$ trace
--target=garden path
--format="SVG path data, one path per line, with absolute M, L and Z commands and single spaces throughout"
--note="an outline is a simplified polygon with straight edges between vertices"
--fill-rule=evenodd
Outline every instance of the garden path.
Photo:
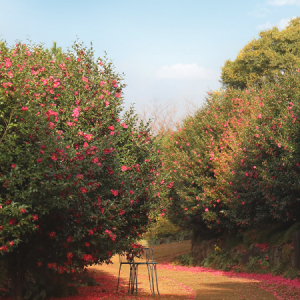
M 140 266 L 138 277 L 138 287 L 139 285 L 138 297 L 127 296 L 127 286 L 129 274 L 129 266 L 123 266 L 121 271 L 122 287 L 117 295 L 113 289 L 108 295 L 103 284 L 104 293 L 102 298 L 100 293 L 98 298 L 121 299 L 180 299 L 210 300 L 214 299 L 219 300 L 229 300 L 252 299 L 263 300 L 284 299 L 288 300 L 299 299 L 300 290 L 283 284 L 274 283 L 255 278 L 246 278 L 237 274 L 230 275 L 225 272 L 202 268 L 198 268 L 174 266 L 168 263 L 175 255 L 190 251 L 190 241 L 170 244 L 166 245 L 154 246 L 155 260 L 159 262 L 158 267 L 158 271 L 160 296 L 151 296 L 147 274 L 147 270 L 145 266 Z M 116 288 L 119 267 L 118 258 L 114 256 L 112 260 L 114 264 L 110 265 L 96 266 L 91 267 L 90 270 L 95 272 L 96 277 L 107 276 L 114 282 Z

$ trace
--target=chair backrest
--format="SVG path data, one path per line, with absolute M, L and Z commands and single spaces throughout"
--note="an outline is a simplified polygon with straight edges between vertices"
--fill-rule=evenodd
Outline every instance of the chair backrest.
M 147 263 L 151 262 L 152 264 L 154 257 L 154 252 L 152 248 L 144 247 L 143 246 L 144 254 L 141 259 L 146 261 L 143 261 Z M 119 254 L 119 263 L 134 263 L 135 257 L 133 254 L 124 252 L 126 253 Z
M 147 263 L 152 262 L 153 262 L 154 252 L 152 248 L 144 247 L 145 259 Z

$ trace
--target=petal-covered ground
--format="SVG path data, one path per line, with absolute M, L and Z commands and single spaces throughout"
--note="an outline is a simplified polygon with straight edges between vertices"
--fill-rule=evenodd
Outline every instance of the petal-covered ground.
M 99 285 L 91 287 L 81 287 L 79 290 L 79 295 L 56 299 L 52 298 L 52 300 L 57 300 L 61 299 L 66 300 L 131 299 L 166 299 L 181 300 L 186 299 L 190 300 L 194 299 L 198 300 L 237 300 L 244 299 L 271 300 L 275 299 L 284 300 L 300 300 L 300 280 L 288 280 L 278 276 L 228 272 L 219 271 L 201 267 L 192 267 L 174 266 L 168 262 L 177 254 L 190 251 L 190 241 L 183 242 L 157 246 L 153 247 L 155 254 L 155 259 L 158 263 L 158 282 L 160 295 L 152 295 L 150 291 L 147 269 L 146 266 L 140 266 L 138 272 L 138 295 L 128 295 L 129 266 L 122 266 L 121 277 L 121 281 L 118 294 L 116 291 L 119 267 L 118 257 L 113 257 L 113 265 L 94 266 L 89 268 Z
M 137 297 L 127 295 L 129 272 L 129 267 L 123 266 L 121 271 L 122 285 L 122 293 L 116 294 L 115 290 L 117 283 L 118 270 L 119 266 L 117 257 L 113 258 L 114 265 L 104 266 L 96 266 L 89 269 L 102 276 L 114 275 L 111 279 L 112 289 L 109 299 L 128 299 L 132 297 L 144 299 L 198 299 L 204 300 L 215 299 L 223 300 L 248 299 L 269 300 L 276 299 L 293 300 L 300 299 L 300 280 L 288 280 L 281 277 L 268 275 L 226 272 L 200 267 L 193 267 L 173 266 L 169 262 L 175 255 L 186 252 L 190 250 L 190 241 L 157 246 L 153 247 L 155 255 L 155 259 L 158 263 L 158 276 L 160 296 L 151 296 L 146 266 L 139 266 L 138 283 L 139 289 Z M 108 297 L 104 294 L 99 294 L 97 299 Z

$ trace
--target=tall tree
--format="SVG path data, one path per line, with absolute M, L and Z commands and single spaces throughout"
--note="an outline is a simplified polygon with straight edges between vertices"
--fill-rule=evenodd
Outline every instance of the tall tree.
M 240 51 L 235 61 L 227 60 L 222 70 L 221 78 L 223 85 L 240 89 L 244 89 L 248 86 L 252 86 L 256 85 L 261 86 L 262 83 L 267 82 L 276 82 L 276 76 L 289 73 L 293 73 L 300 65 L 300 17 L 292 19 L 287 27 L 281 31 L 276 27 L 259 33 L 260 38 L 252 40 Z

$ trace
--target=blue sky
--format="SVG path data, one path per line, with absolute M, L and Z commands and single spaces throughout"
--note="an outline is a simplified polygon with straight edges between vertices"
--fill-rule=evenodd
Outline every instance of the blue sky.
M 0 39 L 5 40 L 12 46 L 17 39 L 25 42 L 28 38 L 35 43 L 43 43 L 50 48 L 54 40 L 63 48 L 70 47 L 77 37 L 87 45 L 92 41 L 97 56 L 102 56 L 105 50 L 119 73 L 126 73 L 124 82 L 128 85 L 124 91 L 125 106 L 135 102 L 137 109 L 154 100 L 159 102 L 168 101 L 177 102 L 180 108 L 180 114 L 184 113 L 186 99 L 201 107 L 207 91 L 221 88 L 219 81 L 222 67 L 227 59 L 234 60 L 239 51 L 251 40 L 258 37 L 258 33 L 275 25 L 283 29 L 290 18 L 300 16 L 300 0 L 253 0 L 249 1 L 235 0 L 213 0 L 209 1 L 195 0 L 150 0 L 146 1 L 136 0 L 87 0 L 83 1 L 71 0 L 0 0 Z

